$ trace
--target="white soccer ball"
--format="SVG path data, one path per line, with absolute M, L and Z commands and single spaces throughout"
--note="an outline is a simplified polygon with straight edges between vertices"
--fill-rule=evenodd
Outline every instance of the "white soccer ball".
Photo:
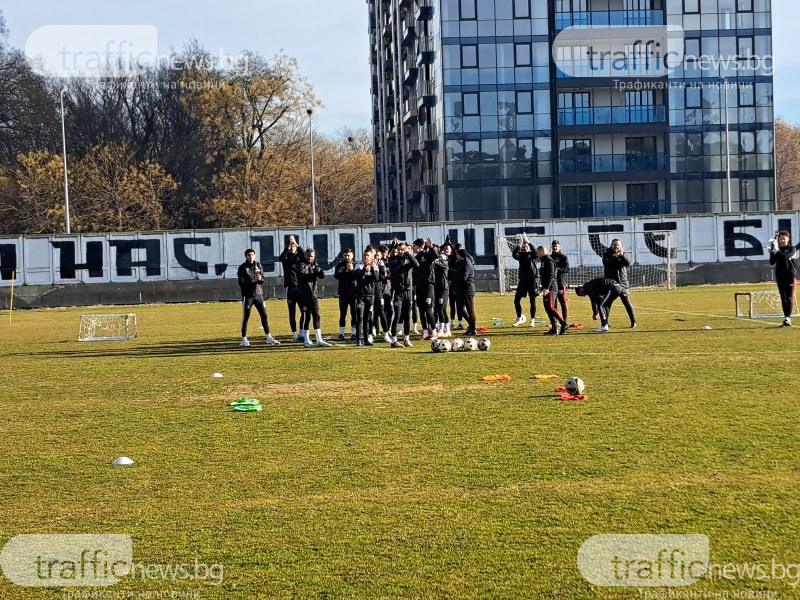
M 566 391 L 573 395 L 578 395 L 583 394 L 586 388 L 584 381 L 578 377 L 574 376 L 568 378 L 565 383 L 565 387 Z
M 464 350 L 464 342 L 461 338 L 456 338 L 452 340 L 451 345 L 451 350 L 455 352 L 462 351 Z
M 491 346 L 491 341 L 487 338 L 482 338 L 478 343 L 478 349 L 482 351 L 487 351 Z
M 441 340 L 437 339 L 436 339 L 431 342 L 431 348 L 432 352 L 436 353 L 440 353 L 441 351 L 441 343 L 440 345 Z
M 444 339 L 445 340 L 439 340 L 440 344 L 440 352 L 445 353 L 450 352 L 451 350 L 451 344 L 448 340 Z
M 464 343 L 464 350 L 467 351 L 474 351 L 478 349 L 478 341 L 474 338 L 468 338 Z

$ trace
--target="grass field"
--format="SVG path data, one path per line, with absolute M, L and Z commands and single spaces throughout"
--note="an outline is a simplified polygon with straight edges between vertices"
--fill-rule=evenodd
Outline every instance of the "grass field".
M 706 287 L 634 294 L 640 328 L 629 331 L 623 307 L 615 303 L 609 334 L 593 334 L 589 304 L 574 299 L 570 319 L 587 327 L 556 338 L 541 335 L 545 328 L 491 328 L 491 351 L 436 355 L 421 341 L 410 349 L 336 347 L 306 350 L 293 343 L 266 349 L 251 320 L 251 350 L 238 349 L 238 303 L 24 311 L 0 315 L 2 407 L 0 414 L 0 545 L 18 534 L 126 534 L 132 537 L 135 563 L 162 565 L 222 565 L 222 577 L 200 580 L 128 578 L 108 590 L 134 597 L 284 598 L 644 598 L 638 590 L 596 587 L 582 578 L 575 563 L 579 547 L 596 534 L 702 534 L 709 537 L 712 563 L 800 563 L 800 372 L 800 330 L 733 318 L 733 292 L 749 288 Z M 139 338 L 129 342 L 77 343 L 79 314 L 129 311 L 138 315 Z M 800 598 L 796 566 L 793 580 L 702 580 L 687 590 L 721 594 L 774 592 L 780 598 Z M 553 389 L 560 382 L 537 383 L 533 374 L 579 375 L 588 383 L 588 402 L 561 402 Z M 490 326 L 494 316 L 513 322 L 512 298 L 481 294 L 477 303 L 480 325 Z M 17 587 L 0 576 L 0 598 L 67 598 L 61 589 Z M 285 341 L 288 333 L 285 304 L 268 303 L 272 332 Z M 263 413 L 230 413 L 226 404 L 242 396 L 261 399 Z M 337 333 L 334 300 L 323 301 L 323 331 Z M 480 375 L 509 373 L 509 382 L 481 383 Z M 135 459 L 133 467 L 111 467 L 111 461 L 122 454 Z

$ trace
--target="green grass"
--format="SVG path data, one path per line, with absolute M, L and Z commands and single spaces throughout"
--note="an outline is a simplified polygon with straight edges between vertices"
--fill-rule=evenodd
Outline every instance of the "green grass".
M 576 570 L 577 549 L 591 535 L 619 533 L 700 533 L 710 537 L 712 562 L 800 562 L 800 439 L 798 435 L 800 331 L 765 322 L 732 319 L 734 287 L 706 287 L 634 294 L 640 329 L 629 331 L 623 307 L 615 303 L 609 334 L 594 335 L 588 304 L 573 299 L 571 319 L 587 327 L 555 339 L 540 335 L 545 328 L 493 328 L 490 352 L 433 355 L 422 341 L 410 349 L 340 347 L 306 351 L 294 343 L 265 349 L 251 322 L 252 350 L 238 349 L 238 303 L 137 306 L 140 338 L 125 343 L 77 343 L 78 315 L 99 309 L 42 310 L 0 314 L 2 407 L 0 417 L 0 544 L 21 533 L 116 533 L 132 535 L 137 564 L 223 564 L 224 582 L 125 580 L 111 590 L 195 592 L 202 598 L 640 598 L 638 591 L 593 587 Z M 718 592 L 767 590 L 798 598 L 800 590 L 780 581 L 702 581 L 689 589 Z M 538 383 L 533 374 L 580 375 L 588 384 L 588 402 L 560 402 L 553 382 Z M 493 315 L 513 322 L 512 298 L 483 294 L 477 301 L 481 324 L 490 325 Z M 20 588 L 0 577 L 0 598 L 63 598 L 61 590 Z M 288 330 L 285 304 L 269 302 L 272 331 L 285 341 Z M 260 398 L 263 413 L 229 413 L 227 403 L 241 396 Z M 323 302 L 323 330 L 337 332 L 334 300 Z M 481 383 L 481 374 L 509 373 L 510 382 Z M 134 458 L 135 466 L 116 468 L 110 462 L 120 454 Z

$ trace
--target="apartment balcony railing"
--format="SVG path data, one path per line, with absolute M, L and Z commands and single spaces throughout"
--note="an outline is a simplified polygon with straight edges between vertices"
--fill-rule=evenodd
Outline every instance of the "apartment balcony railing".
M 668 162 L 668 156 L 664 153 L 650 153 L 646 154 L 617 154 L 582 156 L 559 159 L 559 171 L 566 174 L 575 173 L 615 173 L 638 172 L 663 172 L 667 170 Z
M 609 11 L 581 11 L 556 13 L 556 30 L 560 31 L 573 26 L 627 26 L 664 25 L 664 13 L 660 10 L 613 10 Z
M 650 106 L 623 106 L 619 107 L 601 106 L 582 108 L 558 108 L 558 126 L 635 124 L 658 123 L 666 123 L 666 107 L 662 105 L 652 105 Z

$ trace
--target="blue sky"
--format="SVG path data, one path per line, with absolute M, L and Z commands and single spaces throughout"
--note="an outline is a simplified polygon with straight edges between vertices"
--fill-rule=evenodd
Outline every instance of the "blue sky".
M 188 40 L 195 39 L 214 53 L 238 54 L 244 50 L 253 50 L 268 57 L 282 51 L 298 60 L 301 73 L 309 79 L 324 107 L 318 111 L 318 127 L 322 132 L 331 133 L 344 126 L 370 128 L 369 66 L 368 62 L 367 5 L 365 0 L 295 0 L 291 2 L 267 0 L 229 0 L 225 3 L 179 0 L 139 0 L 132 2 L 101 0 L 79 0 L 68 2 L 61 0 L 15 0 L 0 3 L 10 31 L 12 45 L 24 49 L 28 37 L 39 27 L 50 25 L 153 25 L 158 33 L 159 53 L 168 53 L 171 48 L 180 49 Z M 800 34 L 800 13 L 796 0 L 773 0 L 774 51 L 776 59 L 775 90 L 776 114 L 789 120 L 800 121 L 800 55 L 792 38 Z

